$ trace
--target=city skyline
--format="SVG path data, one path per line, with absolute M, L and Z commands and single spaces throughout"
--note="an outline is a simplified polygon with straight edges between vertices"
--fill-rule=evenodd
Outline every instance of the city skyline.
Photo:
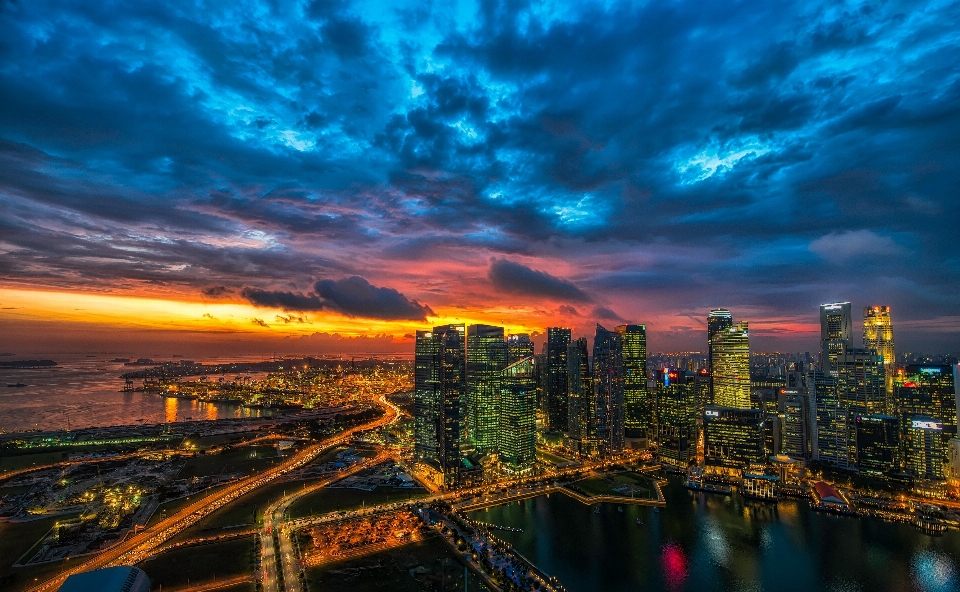
M 900 350 L 955 351 L 960 333 L 960 243 L 955 223 L 960 98 L 951 24 L 960 20 L 957 6 L 923 5 L 875 7 L 810 3 L 749 6 L 583 4 L 560 11 L 549 5 L 443 5 L 358 3 L 250 3 L 243 11 L 178 4 L 110 9 L 87 3 L 35 2 L 3 5 L 0 26 L 8 33 L 0 73 L 0 317 L 12 353 L 121 350 L 143 353 L 402 352 L 411 349 L 416 331 L 452 323 L 506 325 L 510 333 L 532 333 L 560 324 L 589 337 L 594 325 L 645 324 L 651 352 L 700 348 L 707 309 L 725 306 L 747 321 L 759 350 L 815 351 L 817 321 L 809 312 L 822 302 L 870 297 L 856 306 L 890 305 Z

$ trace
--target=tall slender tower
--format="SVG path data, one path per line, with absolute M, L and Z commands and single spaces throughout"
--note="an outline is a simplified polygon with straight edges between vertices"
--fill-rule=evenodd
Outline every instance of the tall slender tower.
M 568 432 L 581 455 L 594 455 L 597 451 L 595 418 L 596 414 L 596 401 L 593 391 L 588 355 L 587 340 L 581 337 L 572 342 L 568 347 L 568 385 L 569 389 L 568 410 Z
M 468 441 L 481 453 L 492 453 L 497 451 L 501 374 L 506 366 L 507 352 L 503 327 L 484 325 L 472 325 L 467 328 L 467 399 L 466 403 L 467 415 L 466 421 Z
M 750 360 L 748 322 L 740 322 L 732 326 L 719 331 L 713 337 L 711 343 L 712 356 L 711 361 L 714 405 L 731 408 L 750 409 Z
M 625 416 L 625 438 L 649 438 L 653 437 L 654 421 L 654 413 L 653 394 L 647 392 L 647 355 L 645 325 L 620 325 L 615 328 L 615 332 L 621 336 L 624 368 L 623 372 Z
M 448 486 L 459 485 L 460 451 L 462 436 L 462 418 L 466 388 L 465 371 L 466 361 L 464 324 L 434 327 L 433 331 L 418 331 L 416 340 L 415 365 L 415 459 L 435 465 L 443 474 L 444 484 Z
M 597 438 L 602 452 L 611 453 L 623 450 L 625 444 L 624 423 L 624 390 L 622 338 L 619 334 L 609 331 L 598 324 L 593 349 L 593 376 L 596 411 L 595 420 Z
M 893 332 L 889 306 L 868 306 L 864 308 L 863 331 L 863 348 L 876 350 L 881 357 L 885 372 L 885 388 L 888 406 L 893 406 L 893 384 L 895 365 L 895 353 Z
M 836 359 L 847 348 L 853 347 L 852 332 L 851 303 L 847 302 L 820 304 L 821 342 L 820 363 L 822 371 L 837 374 Z
M 566 430 L 568 422 L 567 414 L 568 410 L 567 357 L 567 348 L 571 340 L 571 329 L 565 328 L 552 327 L 547 329 L 547 339 L 545 343 L 545 393 L 548 425 L 551 430 L 562 431 Z
M 505 468 L 511 472 L 523 472 L 532 468 L 536 459 L 536 384 L 534 374 L 534 358 L 531 356 L 507 366 L 502 372 L 501 389 L 501 413 L 498 419 L 498 440 L 499 457 Z
M 708 315 L 707 324 L 708 336 L 707 367 L 708 371 L 712 373 L 713 346 L 712 341 L 715 334 L 732 326 L 732 315 L 729 310 L 722 308 L 710 310 Z M 711 379 L 709 387 L 710 400 L 707 404 L 712 404 L 713 392 L 713 385 Z

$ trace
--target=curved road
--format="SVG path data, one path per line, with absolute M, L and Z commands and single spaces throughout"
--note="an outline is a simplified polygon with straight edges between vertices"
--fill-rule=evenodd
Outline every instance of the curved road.
M 330 448 L 345 443 L 356 433 L 380 427 L 394 421 L 398 415 L 398 408 L 386 401 L 385 394 L 377 400 L 385 408 L 385 415 L 374 421 L 348 429 L 339 435 L 305 448 L 286 462 L 259 475 L 251 476 L 200 500 L 177 513 L 106 550 L 94 557 L 33 588 L 36 592 L 56 590 L 69 575 L 117 565 L 133 565 L 143 560 L 163 543 L 217 509 L 290 471 L 305 465 Z

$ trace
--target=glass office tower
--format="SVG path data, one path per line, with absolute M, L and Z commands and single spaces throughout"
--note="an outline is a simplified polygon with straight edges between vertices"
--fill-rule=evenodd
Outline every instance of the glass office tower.
M 503 327 L 484 325 L 472 325 L 467 328 L 467 398 L 466 405 L 467 411 L 466 432 L 469 443 L 481 454 L 493 453 L 497 451 L 501 374 L 506 366 L 507 350 Z
M 619 334 L 622 342 L 625 418 L 625 437 L 645 439 L 653 437 L 654 421 L 654 413 L 653 394 L 647 392 L 647 354 L 645 325 L 620 325 L 615 328 L 615 332 Z
M 748 322 L 741 322 L 719 331 L 713 336 L 711 346 L 711 374 L 713 389 L 713 405 L 725 407 L 746 409 L 751 407 L 750 394 L 750 360 Z
M 593 374 L 595 405 L 595 428 L 601 452 L 608 453 L 615 453 L 623 450 L 625 444 L 624 407 L 624 390 L 622 338 L 618 333 L 609 331 L 598 324 L 593 349 Z
M 536 459 L 536 383 L 534 373 L 534 357 L 529 357 L 508 366 L 502 371 L 501 392 L 500 398 L 501 404 L 498 438 L 499 458 L 504 468 L 511 472 L 522 472 L 532 469 Z

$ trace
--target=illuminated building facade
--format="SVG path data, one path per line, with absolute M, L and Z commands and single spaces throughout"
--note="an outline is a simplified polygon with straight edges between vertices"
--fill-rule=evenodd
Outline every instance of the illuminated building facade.
M 853 346 L 852 335 L 851 304 L 847 302 L 820 304 L 821 346 L 821 369 L 826 372 L 836 372 L 836 357 L 843 353 L 845 349 Z
M 504 327 L 485 325 L 472 325 L 467 328 L 467 347 L 466 382 L 467 386 L 466 415 L 466 428 L 467 440 L 480 454 L 495 453 L 497 448 L 499 416 L 500 381 L 503 370 L 506 366 L 507 346 L 504 340 Z
M 593 375 L 595 406 L 595 427 L 600 450 L 605 453 L 612 453 L 622 451 L 625 445 L 623 360 L 622 349 L 622 337 L 618 333 L 609 331 L 598 324 L 593 349 Z
M 654 429 L 654 407 L 652 395 L 647 392 L 647 354 L 645 325 L 620 325 L 615 328 L 615 332 L 621 336 L 622 345 L 625 418 L 625 437 L 644 439 L 651 437 Z
M 942 464 L 949 456 L 949 440 L 957 436 L 957 406 L 958 402 L 954 370 L 954 366 L 926 364 L 928 365 L 908 365 L 894 379 L 894 402 L 904 422 L 904 430 L 907 450 L 913 445 L 907 436 L 912 426 L 912 418 L 919 417 L 930 419 L 940 425 L 939 429 L 929 429 L 924 434 L 926 439 L 933 438 L 936 442 L 937 453 L 930 458 L 939 458 Z M 917 466 L 915 462 L 908 459 L 908 464 L 913 463 L 910 468 Z
M 565 328 L 552 327 L 547 329 L 547 339 L 544 346 L 545 350 L 545 374 L 544 379 L 547 426 L 553 431 L 563 431 L 567 429 L 568 420 L 567 416 L 568 410 L 567 357 L 567 348 L 571 340 L 571 329 Z
M 850 447 L 848 425 L 848 413 L 839 403 L 836 378 L 828 373 L 819 370 L 810 372 L 807 381 L 810 396 L 815 404 L 816 438 L 814 442 L 814 458 L 822 462 L 844 469 L 852 468 L 850 461 Z
M 855 435 L 857 466 L 860 472 L 875 475 L 882 475 L 899 468 L 900 426 L 897 418 L 889 415 L 875 414 L 877 415 L 856 415 L 852 424 L 855 431 Z
M 512 364 L 535 355 L 535 346 L 529 334 L 513 334 L 506 337 L 507 349 L 507 365 Z
M 903 432 L 904 436 L 904 461 L 905 469 L 919 479 L 934 480 L 941 480 L 945 479 L 944 465 L 948 458 L 947 453 L 947 448 L 944 444 L 943 434 L 944 424 L 934 417 L 920 415 L 904 416 Z
M 795 389 L 783 389 L 782 438 L 781 453 L 797 460 L 806 460 L 812 457 L 812 446 L 810 438 L 810 407 L 807 394 Z
M 729 310 L 721 308 L 711 310 L 708 315 L 707 324 L 708 337 L 707 344 L 708 348 L 707 355 L 707 366 L 708 372 L 712 372 L 713 345 L 712 344 L 713 338 L 716 333 L 729 328 L 733 326 L 732 315 Z M 710 386 L 712 397 L 712 382 Z
M 851 412 L 865 414 L 880 414 L 888 412 L 885 384 L 885 373 L 883 360 L 875 351 L 859 348 L 848 348 L 835 356 L 835 364 L 839 403 L 840 406 Z
M 765 462 L 763 416 L 761 410 L 733 408 L 712 405 L 706 407 L 703 418 L 704 432 L 704 458 L 706 467 L 718 472 L 728 472 L 737 474 L 746 469 L 763 466 Z
M 594 396 L 588 356 L 587 338 L 579 338 L 569 344 L 567 357 L 569 398 L 568 403 L 568 434 L 574 448 L 582 455 L 595 455 L 598 450 L 595 419 L 596 415 L 596 400 Z
M 460 324 L 435 327 L 432 331 L 417 331 L 415 350 L 415 401 L 414 405 L 415 425 L 415 460 L 435 465 L 443 475 L 443 483 L 448 486 L 458 486 L 461 461 L 461 450 L 463 409 L 466 397 L 466 369 L 465 326 Z
M 717 332 L 713 337 L 711 343 L 711 373 L 713 389 L 713 405 L 724 407 L 747 409 L 751 407 L 750 396 L 750 359 L 748 322 L 740 322 L 732 326 Z
M 698 432 L 697 425 L 697 387 L 694 374 L 681 369 L 665 368 L 658 372 L 656 386 L 656 407 L 657 411 L 656 432 L 657 451 L 660 461 L 665 464 L 685 469 L 696 454 Z
M 534 372 L 534 357 L 529 357 L 508 366 L 502 371 L 501 392 L 501 414 L 499 424 L 499 458 L 504 467 L 511 472 L 521 472 L 532 468 L 535 462 L 536 448 L 536 384 Z
M 881 356 L 885 372 L 885 389 L 888 403 L 892 403 L 893 397 L 893 381 L 895 369 L 895 349 L 890 310 L 890 306 L 868 306 L 864 308 L 863 331 L 863 348 L 868 349 L 874 349 Z

